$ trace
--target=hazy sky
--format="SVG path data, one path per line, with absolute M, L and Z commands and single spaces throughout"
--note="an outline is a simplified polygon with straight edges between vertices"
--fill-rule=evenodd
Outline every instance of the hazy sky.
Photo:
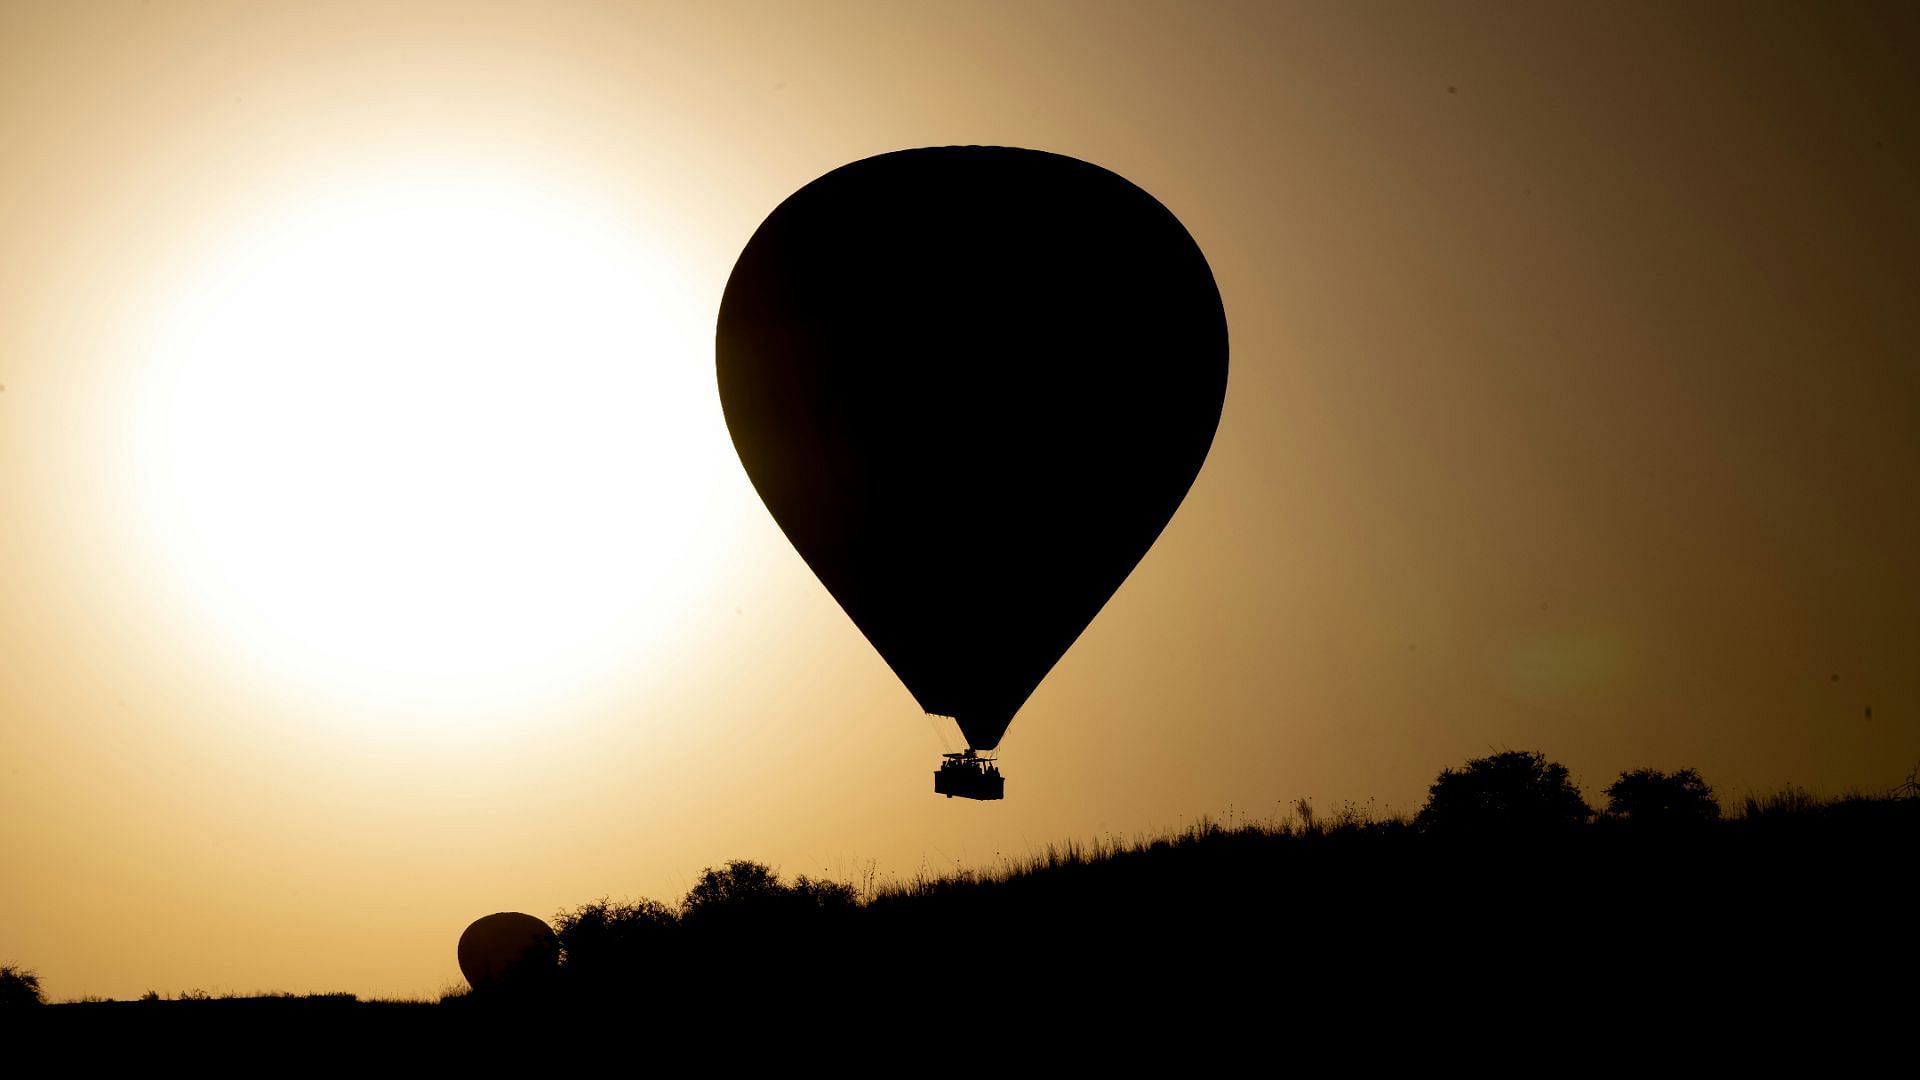
M 1793 782 L 1821 792 L 1891 787 L 1920 759 L 1920 258 L 1919 23 L 1910 4 L 488 4 L 0 3 L 0 958 L 37 968 L 55 997 L 205 989 L 427 994 L 457 979 L 453 943 L 470 918 L 504 908 L 544 914 L 606 894 L 676 898 L 702 867 L 738 856 L 837 877 L 986 864 L 1057 840 L 1149 832 L 1207 815 L 1269 816 L 1297 797 L 1413 809 L 1438 768 L 1498 748 L 1542 749 L 1595 796 L 1622 768 L 1697 766 L 1727 797 Z M 1009 799 L 987 805 L 934 797 L 929 773 L 954 733 L 927 718 L 785 542 L 732 455 L 713 386 L 712 323 L 732 260 L 763 216 L 796 187 L 845 162 L 892 149 L 952 143 L 999 143 L 1073 154 L 1131 178 L 1180 216 L 1213 264 L 1232 331 L 1231 385 L 1211 458 L 1158 544 L 1017 717 L 1002 747 Z

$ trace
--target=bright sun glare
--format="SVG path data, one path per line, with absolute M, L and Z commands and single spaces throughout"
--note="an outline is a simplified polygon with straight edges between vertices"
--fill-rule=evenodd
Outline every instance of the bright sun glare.
M 444 181 L 378 183 L 294 204 L 234 233 L 168 303 L 164 329 L 150 338 L 139 428 L 142 513 L 177 589 L 253 667 L 384 706 L 467 709 L 544 700 L 656 652 L 692 610 L 717 558 L 713 490 L 730 458 L 713 385 L 707 305 L 692 302 L 648 237 L 589 206 L 523 189 Z

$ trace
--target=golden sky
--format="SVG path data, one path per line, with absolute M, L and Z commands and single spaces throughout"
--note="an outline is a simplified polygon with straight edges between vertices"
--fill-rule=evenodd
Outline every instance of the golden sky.
M 204 989 L 426 994 L 457 980 L 453 943 L 469 919 L 502 908 L 544 914 L 606 894 L 678 897 L 701 868 L 736 856 L 835 877 L 985 864 L 1061 839 L 1154 831 L 1205 814 L 1265 817 L 1299 796 L 1413 809 L 1438 768 L 1496 748 L 1542 749 L 1594 795 L 1624 768 L 1697 766 L 1727 796 L 1792 782 L 1823 792 L 1892 786 L 1920 759 L 1920 219 L 1918 22 L 1909 4 L 486 4 L 482 3 L 0 3 L 0 958 L 38 968 L 54 997 Z M 1231 382 L 1213 453 L 1167 532 L 1017 717 L 1001 749 L 1010 798 L 991 805 L 935 798 L 929 772 L 955 733 L 927 718 L 787 544 L 732 455 L 713 384 L 712 324 L 732 261 L 763 216 L 798 186 L 851 159 L 952 142 L 1028 146 L 1085 158 L 1135 181 L 1180 216 L 1212 263 L 1232 330 Z

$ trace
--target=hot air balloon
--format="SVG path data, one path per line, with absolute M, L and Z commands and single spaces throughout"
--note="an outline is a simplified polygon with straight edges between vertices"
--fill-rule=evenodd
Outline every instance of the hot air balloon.
M 558 941 L 553 931 L 543 920 L 528 914 L 516 912 L 497 912 L 476 920 L 462 933 L 457 946 L 457 958 L 460 969 L 476 993 L 493 994 L 530 991 L 539 987 L 552 975 L 558 960 Z
M 721 301 L 716 338 L 718 388 L 731 437 L 752 483 L 793 546 L 927 712 L 955 719 L 969 746 L 936 771 L 936 792 L 978 798 L 1001 798 L 1004 781 L 989 759 L 1014 715 L 1160 535 L 1197 475 L 1217 428 L 1227 382 L 1228 332 L 1220 296 L 1203 253 L 1176 217 L 1145 191 L 1110 171 L 1070 157 L 1014 147 L 966 146 L 906 150 L 867 158 L 831 171 L 788 197 L 760 225 L 738 258 Z

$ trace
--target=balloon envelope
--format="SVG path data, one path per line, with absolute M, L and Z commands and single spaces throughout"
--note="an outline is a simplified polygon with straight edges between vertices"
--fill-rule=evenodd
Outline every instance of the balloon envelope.
M 483 917 L 470 924 L 460 937 L 457 949 L 458 962 L 462 973 L 476 991 L 511 989 L 531 985 L 552 972 L 557 964 L 558 944 L 555 934 L 545 922 L 531 915 L 514 912 L 500 912 Z
M 720 397 L 736 450 L 762 499 L 800 554 L 927 712 L 955 717 L 972 748 L 995 748 L 1012 717 L 1154 542 L 1195 479 L 1218 424 L 1227 378 L 1227 325 L 1207 261 L 1182 224 L 1153 197 L 1112 172 L 1066 156 L 1004 147 L 944 147 L 888 153 L 838 168 L 791 195 L 761 225 L 738 258 L 721 303 L 716 346 Z

